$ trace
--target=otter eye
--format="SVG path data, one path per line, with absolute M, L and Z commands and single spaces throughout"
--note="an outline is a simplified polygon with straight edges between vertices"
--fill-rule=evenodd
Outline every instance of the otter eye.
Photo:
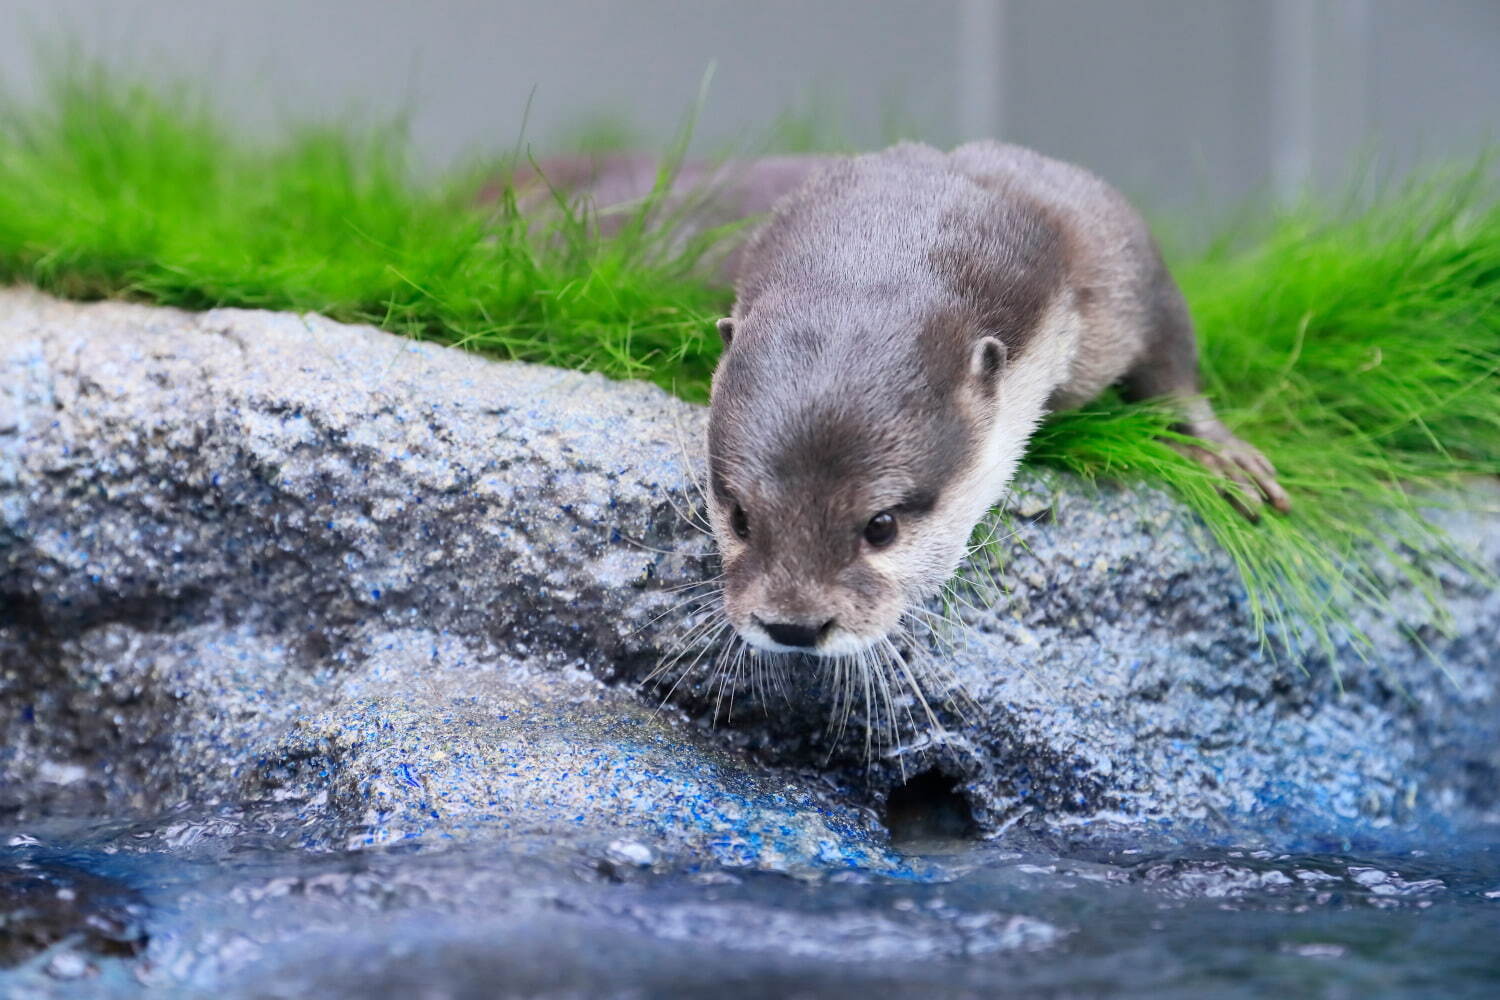
M 881 511 L 872 517 L 866 525 L 863 534 L 865 540 L 875 547 L 882 548 L 889 545 L 895 540 L 897 533 L 897 518 L 889 511 Z
M 741 506 L 736 503 L 731 514 L 731 527 L 737 537 L 743 541 L 748 541 L 750 530 L 747 516 Z

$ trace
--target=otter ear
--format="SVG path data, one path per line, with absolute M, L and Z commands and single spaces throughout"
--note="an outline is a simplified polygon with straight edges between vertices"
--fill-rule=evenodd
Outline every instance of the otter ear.
M 1007 360 L 1007 348 L 998 338 L 987 336 L 980 339 L 974 348 L 971 363 L 971 372 L 986 394 L 991 394 L 995 389 L 1000 374 Z
M 734 323 L 732 319 L 728 317 L 720 318 L 716 323 L 716 326 L 726 348 L 731 344 L 734 331 Z

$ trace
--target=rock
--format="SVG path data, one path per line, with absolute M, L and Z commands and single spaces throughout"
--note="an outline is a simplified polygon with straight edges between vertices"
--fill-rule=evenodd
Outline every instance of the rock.
M 477 830 L 606 838 L 621 829 L 746 865 L 892 865 L 867 819 L 806 785 L 716 749 L 700 732 L 577 669 L 620 662 L 628 635 L 670 601 L 660 586 L 693 578 L 700 556 L 668 560 L 652 549 L 676 543 L 664 484 L 683 480 L 671 416 L 691 423 L 696 414 L 653 389 L 530 366 L 497 367 L 457 352 L 303 317 L 223 312 L 196 316 L 124 305 L 75 306 L 8 292 L 0 306 L 5 393 L 0 410 L 0 531 L 5 571 L 0 590 L 1 763 L 7 808 L 28 813 L 126 807 L 148 813 L 184 801 L 276 800 L 309 845 L 465 836 Z
M 673 851 L 696 853 L 725 866 L 787 869 L 811 866 L 900 870 L 868 819 L 801 784 L 749 764 L 707 743 L 694 728 L 672 727 L 628 693 L 573 670 L 541 670 L 499 655 L 479 656 L 457 643 L 436 643 L 429 632 L 384 635 L 330 697 L 331 709 L 296 719 L 290 736 L 279 733 L 256 776 L 267 794 L 298 802 L 296 822 L 309 828 L 330 827 L 330 836 L 354 848 L 426 836 L 538 838 L 576 837 L 598 831 L 625 830 Z M 650 849 L 632 840 L 612 839 L 600 851 L 610 861 L 650 864 Z
M 124 957 L 139 954 L 148 940 L 142 925 L 145 909 L 140 894 L 122 883 L 55 861 L 36 858 L 0 863 L 0 968 L 7 968 L 61 945 L 67 948 L 50 956 L 48 972 L 58 978 L 78 978 L 89 970 L 87 955 Z
M 670 850 L 706 850 L 732 865 L 896 867 L 867 811 L 911 779 L 971 814 L 978 829 L 1084 840 L 1120 831 L 1251 833 L 1284 843 L 1484 810 L 1500 757 L 1491 639 L 1500 629 L 1500 594 L 1456 572 L 1446 582 L 1459 632 L 1443 639 L 1415 597 L 1396 621 L 1362 622 L 1376 642 L 1368 658 L 1273 660 L 1260 650 L 1234 570 L 1192 519 L 1161 494 L 1028 473 L 1013 537 L 1003 540 L 1004 579 L 1023 582 L 964 617 L 935 659 L 970 694 L 966 709 L 937 703 L 938 728 L 897 695 L 901 733 L 866 743 L 859 715 L 843 732 L 830 725 L 830 691 L 809 662 L 780 663 L 785 688 L 712 682 L 723 646 L 696 646 L 647 694 L 635 685 L 695 633 L 697 583 L 714 575 L 708 543 L 690 524 L 702 412 L 641 384 L 477 357 L 311 316 L 220 310 L 196 315 L 124 304 L 75 305 L 16 290 L 0 294 L 0 805 L 22 816 L 60 808 L 160 810 L 185 800 L 278 804 L 269 816 L 315 845 L 385 843 L 408 838 L 563 835 Z M 1500 568 L 1493 489 L 1487 511 L 1446 514 L 1455 533 Z M 656 707 L 681 674 L 670 700 L 713 731 Z

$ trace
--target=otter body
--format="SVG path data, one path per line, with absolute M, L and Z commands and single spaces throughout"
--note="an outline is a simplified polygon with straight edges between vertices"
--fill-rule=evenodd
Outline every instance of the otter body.
M 1228 432 L 1199 393 L 1196 342 L 1188 310 L 1142 218 L 1119 193 L 1088 171 L 1017 146 L 981 141 L 945 153 L 914 143 L 856 157 L 778 157 L 681 168 L 666 204 L 684 236 L 748 214 L 769 213 L 754 235 L 722 261 L 738 292 L 732 315 L 719 323 L 727 346 L 714 377 L 709 428 L 709 514 L 724 563 L 724 612 L 740 637 L 759 649 L 893 661 L 888 638 L 911 610 L 935 594 L 956 570 L 976 523 L 1004 496 L 1031 434 L 1047 411 L 1080 405 L 1114 383 L 1131 399 L 1165 398 L 1182 413 L 1180 429 L 1204 443 L 1185 450 L 1224 476 L 1227 494 L 1252 517 L 1264 501 L 1283 511 L 1289 503 L 1264 457 Z M 654 160 L 624 156 L 545 163 L 548 186 L 620 207 L 648 194 L 657 176 Z M 616 213 L 602 210 L 598 222 L 606 233 Z
M 934 595 L 957 568 L 975 524 L 1003 497 L 1034 429 L 1048 410 L 1082 404 L 1115 382 L 1132 398 L 1169 397 L 1182 409 L 1184 430 L 1212 444 L 1196 454 L 1238 484 L 1242 503 L 1287 504 L 1268 462 L 1227 432 L 1198 394 L 1195 340 L 1186 305 L 1144 222 L 1119 193 L 1087 171 L 1016 146 L 984 141 L 945 153 L 915 144 L 821 164 L 785 196 L 735 259 L 737 297 L 731 316 L 719 324 L 727 346 L 714 378 L 709 429 L 710 518 L 725 562 L 725 613 L 741 638 L 759 649 L 853 656 L 885 640 L 909 609 Z

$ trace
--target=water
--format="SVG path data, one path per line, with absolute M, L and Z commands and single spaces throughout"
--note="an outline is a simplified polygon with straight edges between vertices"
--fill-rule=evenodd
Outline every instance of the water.
M 1500 839 L 1479 837 L 1414 848 L 1288 854 L 1225 848 L 1161 851 L 1118 849 L 1068 855 L 950 839 L 909 844 L 912 873 L 895 878 L 854 871 L 783 874 L 704 868 L 656 857 L 649 845 L 519 841 L 498 845 L 316 855 L 290 848 L 289 832 L 266 833 L 227 816 L 138 824 L 75 824 L 0 835 L 0 974 L 4 996 L 131 996 L 178 991 L 234 997 L 725 996 L 879 997 L 1020 996 L 1500 996 Z

